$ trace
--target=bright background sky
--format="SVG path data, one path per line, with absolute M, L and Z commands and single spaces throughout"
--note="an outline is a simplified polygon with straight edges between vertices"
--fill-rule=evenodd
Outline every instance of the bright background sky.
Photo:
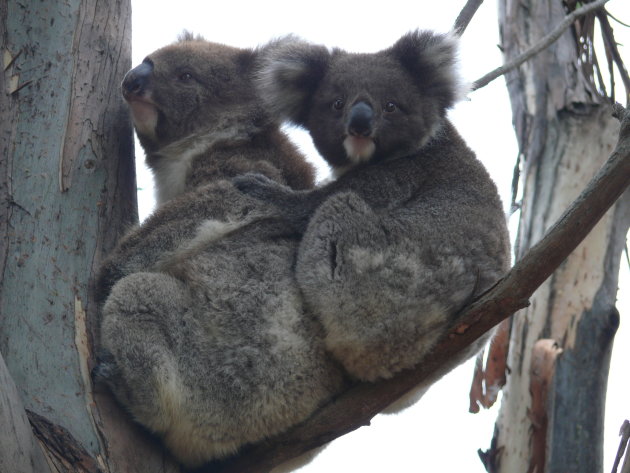
M 278 36 L 293 33 L 307 40 L 356 52 L 372 52 L 388 47 L 407 31 L 419 28 L 448 32 L 466 0 L 442 0 L 438 2 L 411 2 L 407 0 L 389 0 L 380 2 L 320 0 L 316 2 L 233 0 L 229 2 L 210 2 L 199 0 L 162 1 L 133 0 L 133 64 L 138 65 L 147 54 L 173 41 L 182 30 L 187 29 L 210 40 L 240 47 L 254 47 Z M 406 472 L 430 471 L 486 473 L 477 455 L 477 448 L 488 449 L 498 408 L 472 415 L 468 413 L 468 393 L 473 371 L 473 361 L 468 361 L 433 386 L 420 402 L 398 415 L 377 416 L 370 427 L 364 427 L 335 441 L 299 473 L 342 472 Z M 505 205 L 510 202 L 511 182 L 517 148 L 511 121 L 510 105 L 503 79 L 499 79 L 470 95 L 470 100 L 459 105 L 449 114 L 453 122 L 487 168 L 498 186 Z M 630 322 L 623 320 L 630 312 L 622 309 L 622 322 L 615 341 L 607 403 L 605 454 L 605 471 L 610 472 L 619 441 L 618 432 L 623 420 L 630 418 L 630 386 L 627 382 L 627 362 L 630 358 Z M 501 64 L 499 45 L 496 1 L 487 1 L 481 6 L 463 37 L 461 54 L 463 75 L 469 80 L 475 80 Z M 141 148 L 137 146 L 140 218 L 146 217 L 154 205 L 151 175 L 143 165 Z M 290 134 L 310 158 L 319 165 L 321 179 L 328 174 L 325 166 L 310 142 L 308 135 L 300 130 L 291 130 Z M 630 281 L 627 264 L 620 283 L 619 308 L 630 308 Z M 630 22 L 629 0 L 611 0 L 607 8 L 623 21 Z M 630 33 L 613 23 L 618 42 L 630 45 Z M 620 51 L 630 65 L 629 46 Z M 515 217 L 510 227 L 515 233 Z

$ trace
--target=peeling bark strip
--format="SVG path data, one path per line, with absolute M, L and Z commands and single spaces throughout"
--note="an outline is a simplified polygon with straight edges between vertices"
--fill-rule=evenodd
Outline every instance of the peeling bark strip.
M 484 388 L 484 367 L 483 369 L 485 349 L 483 349 L 477 356 L 471 386 L 469 394 L 469 413 L 476 413 L 480 412 L 480 405 L 487 408 Z
M 506 382 L 506 374 L 508 370 L 507 361 L 507 357 L 509 346 L 510 325 L 510 320 L 506 319 L 500 323 L 491 341 L 488 351 L 488 355 L 485 370 L 483 364 L 483 351 L 480 355 L 475 366 L 475 371 L 470 392 L 470 405 L 469 412 L 476 413 L 480 411 L 479 407 L 490 408 L 496 401 L 499 393 Z
M 64 428 L 58 425 L 52 423 L 45 418 L 31 411 L 26 410 L 35 434 L 47 451 L 52 462 L 58 471 L 63 472 L 90 473 L 104 473 L 98 466 L 97 463 L 76 439 Z
M 530 392 L 532 396 L 532 405 L 528 413 L 533 427 L 531 433 L 532 454 L 529 460 L 529 467 L 526 473 L 541 473 L 546 471 L 546 457 L 548 414 L 549 409 L 548 402 L 550 388 L 552 384 L 556 363 L 556 359 L 563 351 L 554 340 L 542 339 L 536 342 L 532 351 L 532 360 L 530 370 Z
M 630 115 L 619 105 L 615 111 L 623 119 L 619 142 L 611 157 L 576 200 L 542 239 L 492 288 L 462 312 L 461 321 L 419 367 L 402 372 L 390 380 L 358 384 L 318 411 L 304 423 L 285 433 L 247 449 L 228 461 L 213 463 L 198 473 L 263 473 L 284 462 L 362 426 L 369 425 L 370 419 L 411 389 L 425 383 L 433 381 L 432 377 L 458 353 L 491 328 L 518 310 L 528 305 L 528 299 L 540 285 L 578 245 L 630 184 L 627 178 L 630 173 Z M 502 446 L 498 445 L 495 451 L 502 451 Z

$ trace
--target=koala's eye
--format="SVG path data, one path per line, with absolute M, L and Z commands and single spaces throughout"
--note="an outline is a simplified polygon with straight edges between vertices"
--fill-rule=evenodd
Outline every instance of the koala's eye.
M 333 109 L 337 110 L 341 110 L 344 106 L 344 100 L 340 98 L 337 98 L 333 103 Z
M 189 72 L 185 72 L 179 75 L 179 80 L 186 82 L 192 80 L 193 78 L 192 74 L 189 73 Z
M 384 112 L 391 113 L 397 110 L 397 108 L 398 108 L 394 102 L 387 102 L 384 108 Z

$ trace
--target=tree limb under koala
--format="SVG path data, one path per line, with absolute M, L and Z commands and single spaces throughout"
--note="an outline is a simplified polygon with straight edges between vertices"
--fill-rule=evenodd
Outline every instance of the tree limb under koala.
M 518 310 L 528 305 L 528 299 L 587 235 L 605 213 L 630 185 L 630 113 L 620 105 L 614 105 L 614 115 L 622 121 L 618 143 L 610 158 L 580 195 L 537 245 L 531 248 L 497 284 L 465 309 L 460 317 L 460 322 L 423 362 L 415 369 L 403 371 L 393 378 L 373 383 L 359 383 L 319 410 L 306 421 L 285 433 L 244 450 L 237 456 L 225 462 L 212 464 L 200 471 L 206 473 L 267 472 L 284 462 L 369 423 L 372 418 L 411 389 L 425 383 L 434 381 L 433 376 L 456 355 L 484 333 Z

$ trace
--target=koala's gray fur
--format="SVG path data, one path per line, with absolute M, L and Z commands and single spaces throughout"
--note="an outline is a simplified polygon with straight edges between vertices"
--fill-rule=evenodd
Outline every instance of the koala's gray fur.
M 251 211 L 269 208 L 235 191 L 229 183 L 229 178 L 252 170 L 296 189 L 312 188 L 314 183 L 314 170 L 269 117 L 255 94 L 251 71 L 256 67 L 261 51 L 234 48 L 197 39 L 187 34 L 181 41 L 157 50 L 128 73 L 123 84 L 123 92 L 130 107 L 137 135 L 146 153 L 146 160 L 155 177 L 158 209 L 140 228 L 126 236 L 102 268 L 98 295 L 101 300 L 107 295 L 112 285 L 125 275 L 151 266 L 166 253 L 179 247 L 182 242 L 193 237 L 203 220 L 240 221 Z M 174 199 L 187 192 L 195 192 L 184 199 Z M 209 189 L 202 185 L 213 182 Z
M 342 369 L 325 353 L 321 325 L 303 310 L 303 301 L 293 274 L 299 237 L 272 206 L 238 192 L 228 179 L 246 172 L 257 172 L 298 190 L 313 187 L 313 170 L 268 117 L 253 90 L 252 73 L 261 51 L 243 50 L 189 38 L 153 53 L 127 75 L 122 88 L 132 111 L 135 128 L 155 175 L 160 206 L 144 223 L 124 237 L 102 267 L 98 283 L 98 297 L 103 302 L 100 336 L 101 362 L 94 374 L 103 379 L 134 418 L 160 437 L 179 461 L 190 467 L 233 453 L 240 447 L 287 429 L 300 421 L 342 388 Z
M 261 94 L 275 114 L 309 130 L 316 147 L 340 177 L 329 185 L 311 191 L 295 191 L 259 176 L 243 176 L 234 181 L 241 190 L 279 206 L 302 237 L 295 274 L 308 304 L 324 325 L 326 347 L 352 375 L 363 380 L 385 378 L 417 364 L 456 321 L 457 312 L 474 297 L 489 287 L 509 268 L 509 242 L 504 213 L 494 182 L 445 116 L 460 94 L 460 81 L 456 69 L 456 41 L 452 36 L 412 31 L 388 49 L 372 54 L 354 54 L 313 45 L 291 38 L 278 41 L 270 50 L 258 76 Z

